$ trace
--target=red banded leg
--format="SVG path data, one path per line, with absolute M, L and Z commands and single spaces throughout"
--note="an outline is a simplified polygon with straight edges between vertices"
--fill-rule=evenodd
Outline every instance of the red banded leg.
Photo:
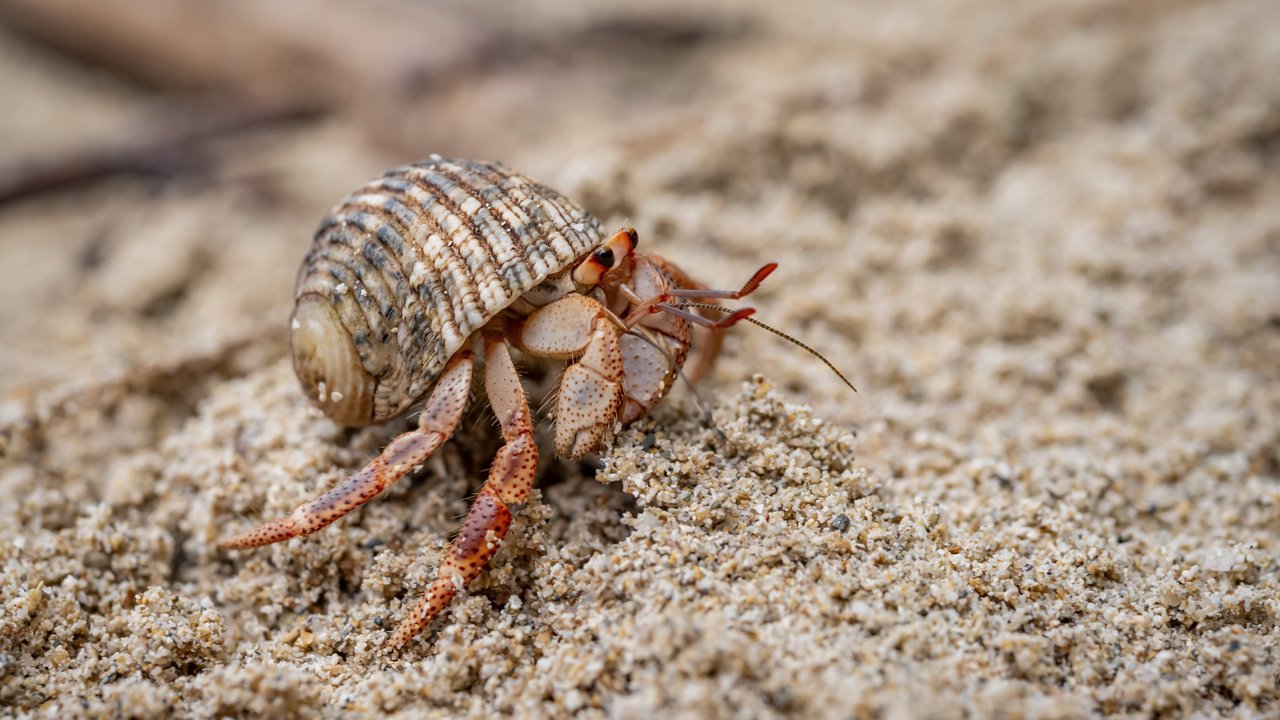
M 399 435 L 375 458 L 360 471 L 325 494 L 295 509 L 291 514 L 274 520 L 222 542 L 219 547 L 226 549 L 244 549 L 266 545 L 317 532 L 371 499 L 426 460 L 456 429 L 469 398 L 472 376 L 472 351 L 463 348 L 451 358 L 424 406 L 418 421 L 418 428 Z
M 432 622 L 448 605 L 463 586 L 478 575 L 499 547 L 512 522 L 512 506 L 526 501 L 535 479 L 538 456 L 528 404 L 505 339 L 497 334 L 485 333 L 485 384 L 490 403 L 499 421 L 505 443 L 496 456 L 487 479 L 472 504 L 459 532 L 440 567 L 436 578 L 416 606 L 398 627 L 391 641 L 392 649 L 401 647 Z

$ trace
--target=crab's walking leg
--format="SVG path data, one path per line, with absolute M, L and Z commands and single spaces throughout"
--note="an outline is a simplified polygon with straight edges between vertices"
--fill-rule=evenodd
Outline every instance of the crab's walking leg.
M 317 532 L 371 499 L 426 460 L 456 429 L 468 401 L 472 379 L 472 351 L 464 348 L 452 357 L 430 395 L 420 415 L 417 428 L 397 436 L 383 451 L 359 472 L 321 496 L 295 509 L 291 514 L 274 520 L 222 542 L 219 546 L 225 549 L 241 549 L 257 547 Z
M 432 622 L 465 584 L 479 575 L 499 546 L 512 523 L 512 506 L 526 501 L 535 479 L 538 457 L 528 405 L 519 377 L 511 359 L 508 344 L 499 333 L 485 333 L 485 384 L 490 403 L 499 421 L 505 443 L 496 456 L 486 482 L 473 502 L 460 530 L 438 571 L 437 576 L 417 605 L 398 627 L 391 641 L 392 648 L 401 647 Z

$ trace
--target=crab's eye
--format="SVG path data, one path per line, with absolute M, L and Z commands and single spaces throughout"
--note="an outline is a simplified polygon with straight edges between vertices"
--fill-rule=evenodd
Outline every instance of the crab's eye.
M 638 243 L 638 235 L 633 228 L 625 227 L 609 238 L 603 245 L 592 252 L 573 272 L 573 279 L 578 283 L 584 285 L 594 285 L 599 283 L 606 274 L 629 256 Z
M 593 252 L 591 260 L 598 264 L 607 270 L 612 268 L 614 263 L 615 257 L 613 251 L 606 247 L 602 247 Z

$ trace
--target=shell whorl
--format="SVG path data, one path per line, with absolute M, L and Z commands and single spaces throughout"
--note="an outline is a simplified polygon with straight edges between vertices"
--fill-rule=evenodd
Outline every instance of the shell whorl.
M 474 331 L 544 279 L 566 268 L 603 242 L 598 222 L 571 200 L 499 164 L 436 157 L 393 169 L 350 194 L 324 218 L 298 276 L 292 338 L 295 369 L 306 392 L 330 417 L 349 425 L 369 424 L 397 416 L 429 389 L 449 359 Z

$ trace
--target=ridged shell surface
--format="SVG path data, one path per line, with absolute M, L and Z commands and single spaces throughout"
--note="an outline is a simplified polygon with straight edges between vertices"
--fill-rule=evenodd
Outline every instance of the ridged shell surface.
M 429 390 L 446 363 L 474 331 L 549 276 L 567 268 L 603 241 L 598 222 L 568 198 L 501 165 L 436 157 L 391 170 L 350 194 L 324 218 L 298 277 L 293 332 L 294 365 L 306 391 L 334 419 L 354 426 L 376 422 L 398 415 Z

